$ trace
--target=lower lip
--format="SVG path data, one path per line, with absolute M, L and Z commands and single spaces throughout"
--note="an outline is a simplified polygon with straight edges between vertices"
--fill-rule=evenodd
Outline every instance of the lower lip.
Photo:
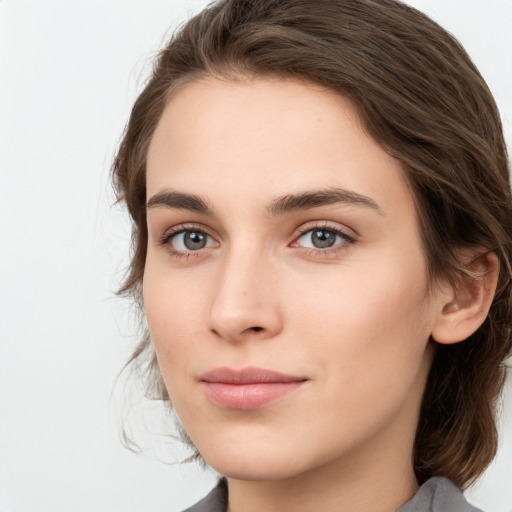
M 294 381 L 292 382 L 275 382 L 263 383 L 241 384 L 233 384 L 213 382 L 203 382 L 208 398 L 215 404 L 223 408 L 245 410 L 258 409 L 292 392 L 301 386 L 306 381 Z

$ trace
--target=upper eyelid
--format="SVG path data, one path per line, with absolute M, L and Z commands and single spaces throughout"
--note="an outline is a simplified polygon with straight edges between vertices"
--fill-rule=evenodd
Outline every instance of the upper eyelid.
M 301 225 L 301 226 L 295 230 L 298 231 L 300 236 L 312 230 L 317 229 L 325 229 L 325 230 L 337 232 L 349 238 L 354 239 L 359 238 L 359 233 L 355 229 L 336 223 L 323 220 L 325 221 L 313 221 L 307 222 Z
M 191 231 L 199 231 L 204 233 L 214 239 L 216 239 L 211 233 L 208 228 L 200 224 L 195 223 L 191 224 L 182 223 L 171 227 L 165 230 L 163 234 L 160 238 L 161 240 L 175 236 L 184 232 Z

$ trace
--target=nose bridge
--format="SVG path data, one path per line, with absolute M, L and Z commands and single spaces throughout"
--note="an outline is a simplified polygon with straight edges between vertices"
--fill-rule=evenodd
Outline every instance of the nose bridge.
M 281 326 L 279 306 L 278 288 L 271 282 L 275 280 L 275 274 L 270 256 L 261 248 L 255 247 L 256 244 L 240 243 L 226 251 L 219 268 L 217 280 L 212 299 L 210 314 L 210 329 L 220 336 L 230 340 L 238 340 L 251 334 L 258 333 L 258 337 L 271 336 L 278 332 Z

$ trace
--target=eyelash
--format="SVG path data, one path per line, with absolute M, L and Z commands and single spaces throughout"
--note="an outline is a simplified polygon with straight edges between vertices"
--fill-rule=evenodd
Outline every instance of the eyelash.
M 296 244 L 298 240 L 308 233 L 316 231 L 325 231 L 333 234 L 337 237 L 341 237 L 343 241 L 335 245 L 331 248 L 322 249 L 316 248 L 302 248 L 307 250 L 307 254 L 310 256 L 318 256 L 327 257 L 335 255 L 342 251 L 347 250 L 349 246 L 356 242 L 356 238 L 337 227 L 331 226 L 327 223 L 321 224 L 312 224 L 304 226 L 298 229 L 299 236 L 295 237 L 293 244 Z
M 342 238 L 342 242 L 335 245 L 331 248 L 320 249 L 318 248 L 306 248 L 308 256 L 319 256 L 326 257 L 334 255 L 339 252 L 347 249 L 347 245 L 351 245 L 356 242 L 356 238 L 337 227 L 333 227 L 326 223 L 321 224 L 314 224 L 305 226 L 298 229 L 299 235 L 295 237 L 291 245 L 293 247 L 302 247 L 294 244 L 306 234 L 310 232 L 319 231 L 326 231 Z M 166 246 L 171 256 L 178 259 L 189 259 L 201 256 L 201 249 L 196 250 L 182 251 L 174 249 L 170 243 L 172 239 L 180 234 L 188 232 L 193 232 L 200 233 L 208 237 L 213 238 L 205 229 L 197 225 L 184 225 L 183 224 L 174 227 L 167 231 L 158 242 L 158 245 Z
M 200 256 L 200 250 L 184 252 L 174 249 L 170 243 L 172 239 L 182 233 L 191 232 L 201 233 L 213 239 L 201 226 L 195 225 L 186 225 L 182 224 L 174 227 L 168 230 L 158 242 L 158 245 L 166 246 L 172 257 L 179 259 L 183 258 L 188 259 Z

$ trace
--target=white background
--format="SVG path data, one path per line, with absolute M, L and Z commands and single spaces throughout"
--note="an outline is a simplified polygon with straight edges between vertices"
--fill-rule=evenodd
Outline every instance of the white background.
M 149 61 L 173 26 L 207 3 L 203 0 L 121 0 L 57 1 L 0 0 L 0 269 L 1 273 L 0 334 L 0 512 L 22 512 L 177 511 L 199 499 L 211 486 L 215 476 L 192 465 L 167 465 L 156 459 L 176 460 L 186 453 L 177 445 L 164 452 L 155 450 L 158 435 L 148 436 L 146 455 L 135 455 L 122 448 L 118 439 L 119 405 L 111 396 L 114 379 L 134 344 L 134 322 L 126 303 L 113 296 L 127 261 L 129 229 L 124 212 L 113 206 L 108 176 L 110 163 L 133 102 L 149 69 Z M 486 78 L 501 109 L 510 148 L 512 128 L 512 0 L 410 0 L 411 4 L 425 11 L 460 38 Z M 512 512 L 512 393 L 505 395 L 500 454 L 482 481 L 467 493 L 471 500 L 489 512 Z

